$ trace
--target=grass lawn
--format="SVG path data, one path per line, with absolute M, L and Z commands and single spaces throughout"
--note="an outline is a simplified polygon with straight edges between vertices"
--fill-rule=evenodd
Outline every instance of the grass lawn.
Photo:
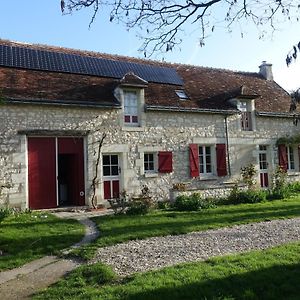
M 73 253 L 87 259 L 92 257 L 97 248 L 136 239 L 143 239 L 148 237 L 170 235 L 182 234 L 194 231 L 200 231 L 210 229 L 268 220 L 274 219 L 300 217 L 300 196 L 295 196 L 284 200 L 279 200 L 253 204 L 226 205 L 215 208 L 193 212 L 159 211 L 155 211 L 149 214 L 141 216 L 113 216 L 97 217 L 93 218 L 100 230 L 100 237 L 93 243 L 80 249 Z
M 81 267 L 73 272 L 69 276 L 39 295 L 34 299 L 95 299 L 116 300 L 120 299 L 127 300 L 160 300 L 170 299 L 174 300 L 229 299 L 300 299 L 300 243 L 294 243 L 263 251 L 254 251 L 243 254 L 214 258 L 204 262 L 182 264 L 177 266 L 165 268 L 161 270 L 142 274 L 137 274 L 123 279 L 119 278 L 107 267 L 99 264 Z
M 28 262 L 46 255 L 57 254 L 59 250 L 66 248 L 79 241 L 80 241 L 84 234 L 84 226 L 74 220 L 60 219 L 48 213 L 22 213 L 15 215 L 11 215 L 4 219 L 0 224 L 0 249 L 4 255 L 0 256 L 0 271 L 2 270 L 14 268 L 22 265 Z

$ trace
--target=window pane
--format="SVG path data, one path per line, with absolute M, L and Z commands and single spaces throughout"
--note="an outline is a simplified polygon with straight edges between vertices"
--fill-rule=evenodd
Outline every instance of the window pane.
M 203 149 L 201 145 L 199 148 L 199 155 L 202 155 L 203 153 Z
M 111 169 L 111 175 L 118 175 L 119 174 L 118 171 L 118 166 L 112 166 Z
M 136 116 L 132 116 L 132 122 L 134 123 L 138 123 L 138 117 Z
M 206 167 L 206 171 L 207 173 L 211 173 L 212 171 L 212 166 L 209 164 L 207 164 Z
M 110 163 L 109 155 L 103 155 L 103 165 L 109 165 Z
M 118 165 L 118 155 L 111 155 L 111 164 L 114 165 Z
M 154 154 L 152 153 L 145 153 L 144 156 L 144 170 L 147 171 L 154 171 Z
M 204 169 L 202 164 L 200 164 L 200 173 L 204 174 L 202 173 L 204 173 Z
M 111 175 L 110 172 L 110 167 L 108 166 L 103 166 L 103 175 L 106 176 L 110 176 Z

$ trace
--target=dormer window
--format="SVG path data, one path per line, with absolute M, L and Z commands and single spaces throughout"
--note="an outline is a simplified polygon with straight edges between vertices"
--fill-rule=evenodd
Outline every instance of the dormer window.
M 246 131 L 251 131 L 253 130 L 252 123 L 252 113 L 250 109 L 249 104 L 247 101 L 239 101 L 237 107 L 241 112 L 241 130 Z
M 175 92 L 181 101 L 182 100 L 187 100 L 188 98 L 188 97 L 185 92 L 184 90 L 175 90 Z
M 139 112 L 138 103 L 138 96 L 136 91 L 124 91 L 124 123 L 128 125 L 134 126 L 138 126 L 139 124 L 139 119 L 138 114 L 139 116 L 138 110 Z

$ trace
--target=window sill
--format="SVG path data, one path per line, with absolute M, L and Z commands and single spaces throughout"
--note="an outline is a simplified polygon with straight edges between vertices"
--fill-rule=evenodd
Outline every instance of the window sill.
M 300 172 L 298 171 L 288 170 L 287 173 L 288 176 L 299 176 L 300 174 Z
M 213 176 L 204 176 L 200 174 L 200 176 L 199 180 L 202 181 L 213 181 L 217 180 L 216 176 L 211 175 Z
M 128 126 L 123 126 L 122 129 L 122 131 L 136 132 L 140 132 L 144 131 L 144 127 L 140 127 L 130 126 L 126 127 Z
M 158 177 L 158 173 L 145 173 L 144 176 L 146 178 L 153 178 Z

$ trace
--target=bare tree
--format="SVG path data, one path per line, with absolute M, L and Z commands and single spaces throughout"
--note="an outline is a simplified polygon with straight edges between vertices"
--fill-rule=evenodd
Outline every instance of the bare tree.
M 299 5 L 299 1 L 285 0 L 176 0 L 99 0 L 61 0 L 61 9 L 63 13 L 69 13 L 80 10 L 84 8 L 89 8 L 93 10 L 90 23 L 90 27 L 96 17 L 98 12 L 104 7 L 110 7 L 109 19 L 124 24 L 128 30 L 134 28 L 138 29 L 139 34 L 143 41 L 140 50 L 144 52 L 145 56 L 149 56 L 155 52 L 166 52 L 171 50 L 183 42 L 185 32 L 193 32 L 199 30 L 199 45 L 203 46 L 208 35 L 213 33 L 216 27 L 221 27 L 231 31 L 235 24 L 241 24 L 243 21 L 250 22 L 257 26 L 260 38 L 264 36 L 267 32 L 274 30 L 278 24 L 283 21 L 298 21 Z M 240 34 L 244 35 L 242 29 Z

